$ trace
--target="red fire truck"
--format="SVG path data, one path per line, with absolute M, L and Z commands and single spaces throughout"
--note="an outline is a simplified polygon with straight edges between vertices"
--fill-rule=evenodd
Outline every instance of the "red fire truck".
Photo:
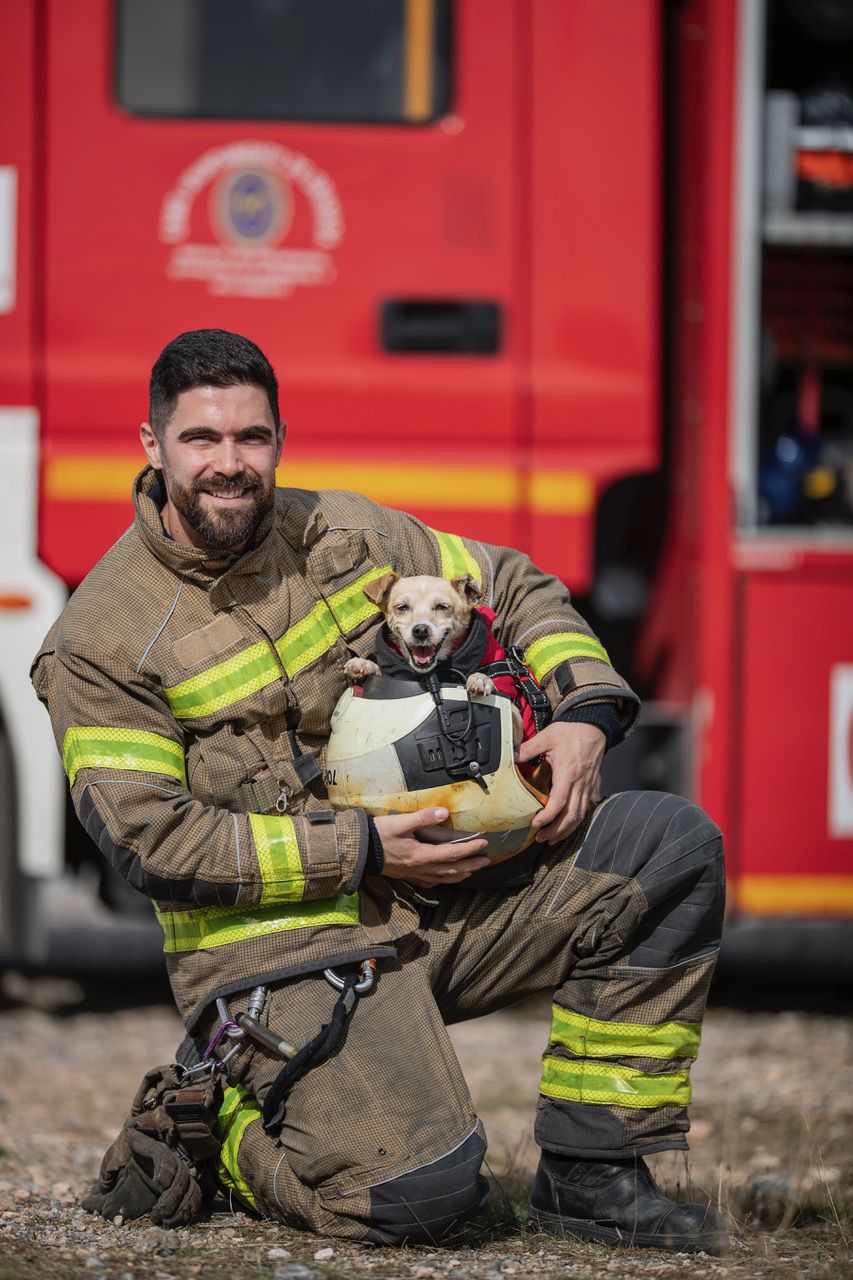
M 734 910 L 750 914 L 853 915 L 853 546 L 849 505 L 853 431 L 853 95 L 850 5 L 796 0 L 517 0 L 242 0 L 17 0 L 0 7 L 0 420 L 3 551 L 0 586 L 0 887 L 6 935 L 34 951 L 38 886 L 93 855 L 69 815 L 47 718 L 27 683 L 28 663 L 68 593 L 128 525 L 148 369 L 163 344 L 185 328 L 221 326 L 251 335 L 280 371 L 289 434 L 280 479 L 293 485 L 354 488 L 417 513 L 435 527 L 520 547 L 568 584 L 620 667 L 649 701 L 642 729 L 612 757 L 614 773 L 690 792 L 726 832 Z

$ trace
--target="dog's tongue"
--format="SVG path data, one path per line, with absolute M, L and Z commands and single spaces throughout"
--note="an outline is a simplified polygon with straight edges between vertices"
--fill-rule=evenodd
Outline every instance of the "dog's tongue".
M 412 650 L 412 654 L 416 663 L 423 666 L 429 665 L 433 660 L 436 651 L 434 646 L 413 646 Z

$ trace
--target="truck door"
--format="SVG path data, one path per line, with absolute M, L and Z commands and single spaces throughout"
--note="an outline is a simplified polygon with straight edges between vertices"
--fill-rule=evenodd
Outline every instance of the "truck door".
M 283 411 L 291 424 L 281 478 L 297 485 L 362 488 L 380 500 L 416 510 L 436 526 L 512 543 L 519 533 L 519 343 L 518 164 L 524 124 L 517 29 L 527 9 L 507 0 L 380 0 L 314 0 L 310 3 L 213 0 L 49 0 L 45 6 L 46 126 L 46 249 L 43 555 L 70 582 L 77 581 L 129 522 L 128 489 L 141 458 L 136 431 L 147 410 L 146 383 L 152 361 L 168 339 L 191 327 L 223 327 L 250 335 L 270 355 L 281 378 Z

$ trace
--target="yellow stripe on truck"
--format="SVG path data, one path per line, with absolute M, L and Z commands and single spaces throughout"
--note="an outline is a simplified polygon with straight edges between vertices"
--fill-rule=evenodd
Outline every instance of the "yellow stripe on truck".
M 511 467 L 477 465 L 475 476 L 469 467 L 456 468 L 417 463 L 346 463 L 306 459 L 284 462 L 277 474 L 277 484 L 299 488 L 353 490 L 390 507 L 510 512 L 527 508 L 539 515 L 579 517 L 592 513 L 595 503 L 595 485 L 589 473 L 576 470 L 535 470 L 525 474 Z M 140 458 L 56 457 L 44 461 L 44 493 L 47 501 L 69 503 L 129 503 L 132 483 L 141 466 Z

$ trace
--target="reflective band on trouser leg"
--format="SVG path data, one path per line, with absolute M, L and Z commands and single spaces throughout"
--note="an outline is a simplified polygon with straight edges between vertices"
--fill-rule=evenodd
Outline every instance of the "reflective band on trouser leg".
M 604 1104 L 631 1108 L 648 1109 L 670 1105 L 687 1106 L 692 1098 L 688 1071 L 659 1074 L 648 1074 L 637 1069 L 613 1063 L 596 1062 L 545 1055 L 539 1092 L 547 1097 L 580 1103 Z
M 66 733 L 63 745 L 63 765 L 72 787 L 79 769 L 91 768 L 139 771 L 169 776 L 186 787 L 184 751 L 181 745 L 173 740 L 152 732 L 113 727 L 84 726 L 70 728 Z
M 536 678 L 541 681 L 547 673 L 562 662 L 577 658 L 596 659 L 609 664 L 609 657 L 603 646 L 593 637 L 581 632 L 566 632 L 544 636 L 531 644 L 525 651 L 524 660 Z
M 175 912 L 154 907 L 164 933 L 164 950 L 170 953 L 209 949 L 256 937 L 270 935 L 295 929 L 329 925 L 357 925 L 359 921 L 358 893 L 329 898 L 310 900 L 290 908 L 277 903 L 257 908 L 215 907 Z
M 239 1168 L 238 1157 L 239 1148 L 248 1125 L 261 1117 L 258 1103 L 246 1088 L 240 1085 L 225 1088 L 223 1100 L 215 1124 L 214 1132 L 221 1145 L 216 1166 L 216 1176 L 221 1185 L 233 1192 L 253 1210 L 257 1210 L 255 1199 Z
M 579 1058 L 618 1057 L 640 1057 L 656 1059 L 693 1059 L 697 1057 L 701 1034 L 701 1023 L 668 1022 L 660 1024 L 623 1023 L 598 1020 L 563 1008 L 555 1004 L 552 1008 L 551 1043 L 563 1046 Z
M 294 823 L 289 816 L 262 815 L 250 813 L 248 816 L 264 887 L 260 902 L 261 906 L 275 902 L 299 902 L 304 894 L 305 880 Z
M 290 679 L 317 660 L 335 644 L 340 633 L 350 631 L 380 610 L 362 594 L 365 583 L 390 571 L 391 565 L 369 570 L 352 583 L 317 603 L 308 615 L 295 624 L 275 642 L 275 652 L 265 641 L 255 644 L 196 676 L 164 690 L 170 708 L 177 719 L 202 718 L 239 702 L 282 677 L 282 667 Z
M 464 544 L 462 538 L 457 535 L 430 530 L 438 541 L 441 557 L 441 575 L 449 580 L 467 573 L 479 584 L 482 582 L 482 574 L 479 566 Z

